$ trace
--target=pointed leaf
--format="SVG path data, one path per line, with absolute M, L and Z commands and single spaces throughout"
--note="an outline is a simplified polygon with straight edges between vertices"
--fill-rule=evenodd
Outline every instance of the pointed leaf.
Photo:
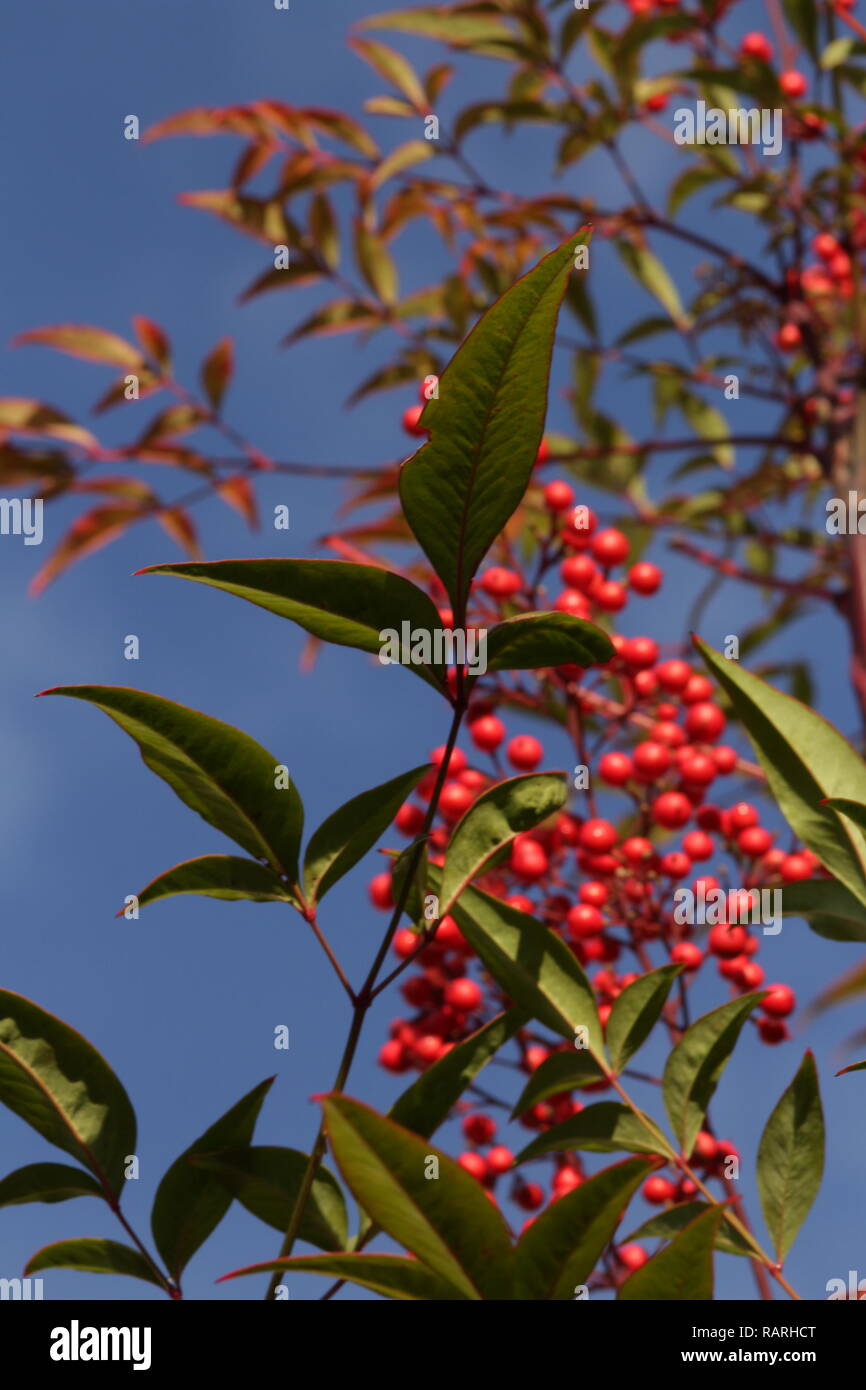
M 566 1121 L 546 1131 L 533 1141 L 517 1156 L 516 1163 L 520 1164 L 552 1152 L 574 1149 L 595 1152 L 612 1152 L 623 1151 L 665 1156 L 673 1156 L 671 1146 L 661 1132 L 647 1116 L 640 1118 L 624 1105 L 617 1102 L 601 1102 L 584 1109 Z
M 852 893 L 866 903 L 866 837 L 851 822 L 841 820 L 832 810 L 820 803 L 827 798 L 843 798 L 866 803 L 866 766 L 842 735 L 820 715 L 727 659 L 696 637 L 697 649 L 730 698 L 747 731 L 783 815 L 799 838 Z
M 68 1165 L 49 1163 L 37 1163 L 18 1169 L 0 1181 L 0 1207 L 32 1202 L 54 1203 L 82 1196 L 93 1196 L 105 1199 L 105 1194 L 98 1182 L 86 1172 Z
M 315 903 L 366 854 L 392 822 L 400 807 L 429 769 L 429 764 L 414 769 L 351 799 L 325 820 L 312 836 L 305 853 L 303 876 L 305 896 L 310 904 Z
M 585 1029 L 588 1048 L 596 1057 L 604 1059 L 604 1044 L 593 992 L 580 965 L 564 942 L 534 918 L 477 889 L 466 888 L 450 911 L 463 933 L 507 995 L 539 1021 L 574 1043 L 576 1028 Z M 432 891 L 436 891 L 440 871 L 431 865 L 429 874 Z
M 640 284 L 661 303 L 675 323 L 686 325 L 688 321 L 677 288 L 663 264 L 648 249 L 636 247 L 630 242 L 617 240 L 616 248 L 625 265 Z
M 565 776 L 561 772 L 518 776 L 496 784 L 480 795 L 463 815 L 453 830 L 446 854 L 440 890 L 440 915 L 447 915 L 464 888 L 487 867 L 496 854 L 519 834 L 530 831 L 561 808 L 567 800 L 568 792 Z
M 403 1300 L 465 1301 L 467 1296 L 449 1282 L 415 1259 L 382 1254 L 331 1255 L 290 1257 L 244 1268 L 223 1276 L 219 1282 L 245 1275 L 285 1271 L 318 1273 L 332 1279 L 346 1280 L 391 1298 Z
M 288 888 L 269 867 L 247 859 L 222 855 L 202 857 L 180 863 L 156 878 L 138 894 L 139 906 L 143 907 L 161 899 L 182 894 L 192 894 L 224 900 L 247 900 L 259 902 L 286 902 L 298 905 Z M 123 909 L 116 915 L 122 915 Z
M 42 693 L 67 696 L 97 705 L 137 742 L 145 764 L 163 779 L 186 805 L 257 858 L 267 860 L 275 871 L 295 880 L 304 809 L 293 783 L 277 787 L 278 760 L 246 734 L 224 722 L 152 694 L 122 687 L 77 686 L 56 688 Z
M 283 1233 L 288 1229 L 310 1157 L 293 1149 L 271 1146 L 253 1146 L 244 1148 L 222 1150 L 212 1154 L 194 1155 L 189 1159 L 193 1167 L 205 1169 L 220 1178 L 228 1191 L 254 1216 Z M 320 1165 L 305 1210 L 298 1233 L 300 1239 L 328 1252 L 345 1250 L 348 1238 L 347 1214 L 342 1191 L 330 1172 Z
M 212 407 L 218 411 L 222 402 L 225 392 L 231 380 L 234 368 L 234 356 L 232 339 L 227 337 L 220 340 L 202 364 L 201 374 L 204 391 Z
M 151 1218 L 151 1226 L 158 1250 L 172 1276 L 177 1279 L 185 1266 L 222 1220 L 232 1203 L 232 1196 L 219 1177 L 193 1165 L 192 1158 L 250 1144 L 262 1104 L 274 1078 L 270 1078 L 254 1088 L 214 1124 L 171 1165 L 161 1180 L 155 1196 Z
M 463 12 L 458 8 L 446 6 L 432 6 L 393 11 L 367 17 L 360 22 L 360 28 L 384 28 L 441 40 L 453 46 L 512 41 L 513 35 L 503 21 L 494 15 L 476 12 Z
M 647 973 L 625 988 L 615 1000 L 608 1021 L 605 1037 L 614 1071 L 620 1072 L 630 1058 L 643 1044 L 659 1017 L 670 992 L 674 979 L 681 973 L 683 966 L 669 965 Z
M 380 654 L 384 646 L 380 633 L 393 631 L 400 637 L 402 623 L 408 623 L 414 637 L 420 632 L 441 631 L 443 622 L 433 602 L 414 584 L 391 572 L 376 567 L 329 560 L 253 560 L 155 566 L 143 574 L 168 574 L 214 587 L 247 600 L 279 616 L 290 619 L 315 636 L 334 643 Z M 444 688 L 444 666 L 432 662 L 429 666 L 412 664 L 411 669 L 438 690 Z
M 24 1272 L 28 1276 L 44 1270 L 56 1268 L 68 1268 L 90 1273 L 124 1275 L 137 1278 L 162 1287 L 160 1280 L 142 1255 L 133 1248 L 114 1241 L 98 1238 L 77 1238 L 62 1241 L 43 1247 L 29 1261 Z
M 603 1080 L 603 1074 L 597 1063 L 588 1050 L 571 1049 L 549 1055 L 532 1073 L 512 1111 L 513 1118 L 524 1114 L 535 1105 L 551 1096 L 569 1092 L 574 1089 Z
M 757 1157 L 757 1182 L 764 1218 L 772 1239 L 777 1261 L 783 1262 L 813 1204 L 821 1183 L 824 1164 L 825 1130 L 816 1069 L 813 1054 L 807 1050 L 796 1075 L 774 1109 L 762 1134 Z
M 840 1076 L 848 1073 L 862 1070 L 866 1070 L 866 1061 L 861 1061 L 861 1062 L 847 1066 L 834 1074 Z
M 399 492 L 408 523 L 447 589 L 455 615 L 463 614 L 471 580 L 483 557 L 519 503 L 530 480 L 544 425 L 548 378 L 556 321 L 577 245 L 585 243 L 586 235 L 573 236 L 519 281 L 488 310 L 445 369 L 440 382 L 440 397 L 426 405 L 421 423 L 432 430 L 432 438 L 402 467 Z
M 683 1228 L 704 1212 L 712 1210 L 710 1203 L 699 1201 L 680 1203 L 655 1215 L 626 1237 L 623 1243 L 657 1238 L 667 1240 L 674 1238 Z M 726 1220 L 720 1224 L 715 1243 L 717 1251 L 754 1259 L 755 1250 Z
M 600 627 L 569 614 L 554 612 L 535 612 L 510 618 L 499 624 L 487 634 L 487 671 L 529 669 L 572 664 L 584 667 L 607 662 L 613 658 L 615 651 L 607 634 Z
M 139 350 L 115 334 L 99 328 L 87 325 L 58 325 L 29 331 L 18 335 L 13 341 L 13 346 L 31 344 L 51 347 L 83 359 L 129 369 L 134 371 L 144 365 L 144 360 Z
M 515 1297 L 524 1300 L 572 1300 L 576 1286 L 584 1284 L 616 1231 L 625 1207 L 638 1186 L 654 1165 L 633 1157 L 604 1170 L 564 1196 L 537 1217 L 517 1245 L 515 1267 Z
M 837 941 L 866 941 L 866 906 L 840 883 L 832 879 L 800 880 L 786 885 L 782 890 L 782 912 L 784 916 L 803 917 L 816 934 Z
M 426 1138 L 430 1136 L 447 1118 L 455 1103 L 490 1059 L 529 1019 L 523 1011 L 512 1009 L 498 1015 L 455 1046 L 419 1076 L 415 1082 L 399 1097 L 389 1112 L 389 1119 Z
M 711 1207 L 682 1229 L 674 1240 L 629 1277 L 620 1287 L 616 1298 L 621 1301 L 647 1300 L 662 1301 L 710 1301 L 713 1297 L 713 1252 L 715 1240 L 723 1215 L 722 1207 Z
M 73 1156 L 117 1195 L 123 1186 L 126 1156 L 135 1152 L 136 1122 L 131 1103 L 121 1083 L 96 1049 L 80 1034 L 27 999 L 7 991 L 0 991 L 0 1101 L 51 1143 Z
M 512 1252 L 503 1217 L 490 1203 L 479 1184 L 450 1157 L 431 1148 L 430 1143 L 355 1101 L 336 1093 L 323 1101 L 329 1141 L 345 1180 L 373 1221 L 436 1273 L 454 1285 L 467 1299 L 508 1298 L 511 1292 Z M 428 1157 L 438 1158 L 438 1178 L 427 1178 Z
M 691 1153 L 710 1101 L 747 1018 L 764 996 L 760 994 L 749 994 L 733 1000 L 710 1012 L 692 1024 L 668 1057 L 663 1076 L 663 1099 L 673 1130 L 685 1154 Z

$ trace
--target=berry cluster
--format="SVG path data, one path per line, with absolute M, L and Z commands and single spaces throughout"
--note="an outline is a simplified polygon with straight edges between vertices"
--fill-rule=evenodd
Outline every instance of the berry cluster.
M 579 757 L 572 809 L 513 841 L 509 857 L 481 880 L 479 887 L 540 920 L 564 940 L 591 977 L 604 1027 L 618 994 L 643 973 L 667 962 L 681 964 L 686 993 L 702 970 L 714 966 L 731 995 L 767 988 L 755 1025 L 756 1036 L 769 1045 L 784 1042 L 796 998 L 787 984 L 769 984 L 757 959 L 762 940 L 757 912 L 761 889 L 778 887 L 822 872 L 810 850 L 781 848 L 752 803 L 722 792 L 723 783 L 745 767 L 734 748 L 721 741 L 728 723 L 711 681 L 679 656 L 665 657 L 653 637 L 610 635 L 616 654 L 607 666 L 586 671 L 573 665 L 535 673 L 537 690 L 507 684 L 498 673 L 478 680 L 467 715 L 469 741 L 480 759 L 477 767 L 459 747 L 452 754 L 429 839 L 431 860 L 441 863 L 455 825 L 482 792 L 506 776 L 543 768 L 547 752 L 537 735 L 509 731 L 502 715 L 519 708 L 545 711 L 544 691 L 568 702 Z M 538 521 L 540 566 L 489 565 L 473 586 L 468 624 L 484 628 L 516 612 L 550 608 L 605 625 L 632 600 L 657 594 L 665 578 L 660 567 L 642 560 L 629 564 L 632 544 L 623 530 L 600 526 L 591 509 L 577 504 L 567 481 L 533 482 L 526 504 Z M 456 921 L 448 915 L 422 935 L 402 927 L 392 940 L 395 956 L 415 967 L 399 988 L 413 1016 L 394 1020 L 378 1061 L 392 1073 L 425 1070 L 508 1002 L 477 962 Z M 462 1120 L 469 1148 L 458 1161 L 491 1191 L 513 1161 L 490 1114 L 476 1109 Z M 432 753 L 433 768 L 395 818 L 397 831 L 412 839 L 422 830 L 444 748 Z M 525 1129 L 545 1130 L 582 1110 L 572 1091 L 536 1104 L 518 1120 Z M 702 1131 L 692 1161 L 708 1180 L 722 1177 L 725 1158 L 737 1153 L 731 1144 Z M 518 1034 L 519 1068 L 527 1074 L 567 1044 L 526 1028 Z M 655 1174 L 643 1187 L 647 1202 L 666 1205 L 695 1195 L 691 1179 Z M 583 1182 L 583 1165 L 578 1155 L 551 1155 L 550 1201 Z M 683 885 L 704 902 L 725 885 L 716 917 L 681 919 L 674 906 L 674 890 Z M 517 1176 L 509 1194 L 520 1209 L 535 1213 L 547 1200 L 541 1184 Z M 394 902 L 389 872 L 376 875 L 369 892 L 376 907 L 390 911 Z M 647 1257 L 639 1246 L 619 1250 L 622 1279 Z M 673 1002 L 662 1018 L 674 1042 L 687 1022 Z M 553 601 L 541 584 L 556 575 L 562 583 Z M 607 817 L 599 814 L 595 800 L 602 795 L 612 803 Z M 596 740 L 591 759 L 586 752 L 585 736 L 590 730 Z M 603 1079 L 580 1090 L 608 1090 Z M 438 604 L 444 596 L 431 581 L 430 592 Z M 543 447 L 537 465 L 550 461 Z

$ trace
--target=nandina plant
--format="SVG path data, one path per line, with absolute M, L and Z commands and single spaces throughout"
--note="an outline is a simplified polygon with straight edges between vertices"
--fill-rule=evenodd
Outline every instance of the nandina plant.
M 321 1093 L 322 1121 L 308 1153 L 252 1143 L 270 1081 L 261 1082 L 184 1151 L 156 1187 L 151 1243 L 131 1228 L 121 1208 L 125 1161 L 135 1150 L 135 1113 L 119 1079 L 81 1035 L 17 994 L 0 994 L 0 1100 L 76 1163 L 34 1163 L 0 1182 L 0 1203 L 101 1198 L 126 1231 L 123 1242 L 96 1235 L 46 1246 L 30 1260 L 27 1273 L 58 1267 L 133 1275 L 181 1299 L 183 1271 L 236 1199 L 282 1237 L 277 1249 L 251 1249 L 249 1265 L 221 1276 L 266 1275 L 268 1297 L 283 1298 L 293 1269 L 409 1300 L 563 1300 L 614 1290 L 620 1300 L 710 1299 L 719 1255 L 749 1260 L 762 1297 L 773 1284 L 795 1299 L 784 1262 L 820 1187 L 825 1138 L 816 1064 L 807 1050 L 766 1121 L 753 1182 L 742 1172 L 735 1141 L 717 1136 L 709 1108 L 734 1048 L 783 1044 L 796 1000 L 785 982 L 765 981 L 759 949 L 792 915 L 808 918 L 825 938 L 866 940 L 866 767 L 840 734 L 811 710 L 696 638 L 696 661 L 663 660 L 652 636 L 619 637 L 611 616 L 660 589 L 662 569 L 631 558 L 628 536 L 604 527 L 566 481 L 537 482 L 556 318 L 590 234 L 571 235 L 490 307 L 440 376 L 425 379 L 423 412 L 411 425 L 425 440 L 399 473 L 400 507 L 423 555 L 409 577 L 376 565 L 297 559 L 173 563 L 143 573 L 194 582 L 257 605 L 313 634 L 406 669 L 382 680 L 422 680 L 442 697 L 443 741 L 428 760 L 345 803 L 304 841 L 302 799 L 284 764 L 238 729 L 150 693 L 106 686 L 60 687 L 50 692 L 97 706 L 137 743 L 146 765 L 241 852 L 182 861 L 153 879 L 122 911 L 135 912 L 177 893 L 285 904 L 313 931 L 346 994 L 346 1042 L 335 1078 L 309 1078 Z M 350 980 L 328 939 L 326 893 L 380 841 L 388 866 L 368 886 L 387 923 L 363 981 Z M 416 1075 L 384 1116 L 351 1094 L 354 1059 L 372 1046 L 389 1072 Z M 575 765 L 550 770 L 542 741 L 522 728 L 510 738 L 502 715 L 539 715 L 569 731 Z M 730 777 L 764 780 L 797 841 L 784 851 L 752 802 L 720 787 Z M 363 1027 L 372 1002 L 398 983 L 412 1018 L 396 1018 L 384 1043 Z M 511 1057 L 521 1074 L 520 1091 L 504 1099 L 477 1079 L 494 1057 Z M 718 1005 L 693 1020 L 691 984 L 714 965 L 720 978 Z M 668 1047 L 661 1077 L 632 1068 L 632 1060 L 652 1036 Z M 454 1158 L 431 1141 L 450 1116 L 460 1116 L 467 1150 Z M 758 764 L 721 739 L 734 715 L 750 737 Z M 500 1141 L 502 1109 L 529 1133 L 518 1153 Z M 504 1184 L 527 1219 L 511 1230 L 497 1200 Z M 629 1205 L 638 1192 L 659 1212 L 634 1228 Z M 755 1189 L 767 1231 L 760 1235 L 746 1209 Z M 346 1194 L 357 1200 L 361 1225 L 349 1233 Z M 299 1241 L 322 1253 L 294 1254 Z

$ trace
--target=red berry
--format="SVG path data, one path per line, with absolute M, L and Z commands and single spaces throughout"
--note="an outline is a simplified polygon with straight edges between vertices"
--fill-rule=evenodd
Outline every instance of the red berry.
M 448 772 L 450 776 L 454 777 L 467 768 L 468 762 L 467 755 L 460 748 L 453 748 L 448 764 Z M 445 759 L 447 751 L 447 745 L 440 745 L 431 752 L 431 761 L 436 768 L 440 767 Z
M 438 806 L 442 818 L 450 824 L 456 823 L 472 804 L 475 798 L 472 791 L 458 782 L 454 781 L 447 783 L 441 791 Z
M 780 326 L 775 336 L 775 343 L 781 352 L 793 352 L 799 347 L 802 341 L 802 333 L 800 328 L 795 322 L 786 322 Z
M 396 1073 L 405 1071 L 408 1065 L 402 1043 L 394 1038 L 384 1044 L 380 1050 L 378 1056 L 379 1063 L 383 1068 Z
M 734 749 L 726 746 L 718 746 L 711 750 L 710 755 L 716 767 L 720 774 L 725 775 L 729 774 L 734 771 L 737 761 L 737 755 Z
M 708 755 L 690 752 L 680 764 L 680 773 L 685 783 L 702 787 L 708 786 L 716 777 L 718 769 L 714 760 Z
M 488 1172 L 488 1164 L 480 1154 L 473 1152 L 467 1152 L 459 1156 L 457 1162 L 468 1173 L 479 1181 L 483 1181 Z
M 710 700 L 714 692 L 713 685 L 707 677 L 697 674 L 692 674 L 682 691 L 681 698 L 683 702 L 688 705 Z
M 683 878 L 689 873 L 692 866 L 689 857 L 684 852 L 672 851 L 663 856 L 660 863 L 661 870 L 668 877 L 675 879 Z
M 527 771 L 532 771 L 539 765 L 543 758 L 544 752 L 543 746 L 535 737 L 528 735 L 520 735 L 510 740 L 506 749 L 508 759 L 515 768 Z
M 755 962 L 747 959 L 742 965 L 739 972 L 740 980 L 744 988 L 748 990 L 755 990 L 760 988 L 764 981 L 764 972 L 761 966 Z
M 630 587 L 639 595 L 648 596 L 657 592 L 661 585 L 664 574 L 660 568 L 648 562 L 638 562 L 629 569 L 628 580 Z
M 772 836 L 764 827 L 754 826 L 743 829 L 737 837 L 737 843 L 742 852 L 750 857 L 757 857 L 766 853 L 772 847 Z
M 617 1248 L 617 1256 L 621 1262 L 629 1271 L 633 1272 L 642 1267 L 649 1260 L 649 1255 L 639 1244 L 630 1243 Z
M 614 528 L 608 528 L 597 533 L 593 538 L 590 549 L 595 559 L 606 568 L 612 567 L 623 563 L 628 556 L 631 547 L 628 538 L 620 531 Z
M 659 720 L 650 731 L 650 735 L 654 740 L 662 743 L 669 747 L 678 748 L 686 743 L 687 737 L 684 731 L 679 725 L 672 721 Z
M 690 737 L 701 742 L 712 742 L 719 736 L 726 726 L 726 719 L 724 714 L 718 706 L 710 702 L 700 701 L 691 705 L 688 710 L 685 723 L 686 730 Z
M 532 838 L 518 838 L 513 843 L 509 862 L 512 870 L 518 877 L 529 881 L 533 881 L 544 877 L 548 871 L 549 865 L 548 857 L 542 845 Z
M 444 991 L 445 1002 L 453 1008 L 466 1013 L 473 1012 L 479 1008 L 484 1000 L 481 990 L 474 980 L 467 977 L 462 977 L 450 981 Z
M 391 910 L 394 906 L 391 876 L 390 871 L 376 875 L 369 884 L 369 894 L 372 905 L 381 910 Z
M 660 1204 L 672 1200 L 676 1193 L 676 1189 L 673 1183 L 661 1176 L 654 1176 L 647 1179 L 642 1188 L 642 1194 L 647 1202 L 654 1204 Z
M 779 76 L 779 85 L 784 95 L 792 99 L 796 99 L 802 97 L 808 89 L 808 81 L 804 75 L 798 71 L 792 69 L 782 72 Z
M 684 661 L 673 659 L 662 662 L 656 669 L 656 675 L 662 687 L 670 693 L 679 693 L 686 687 L 692 675 L 691 668 Z
M 532 1211 L 539 1209 L 544 1203 L 544 1192 L 540 1185 L 533 1182 L 521 1184 L 514 1195 L 514 1200 L 523 1210 Z
M 537 1070 L 547 1059 L 551 1055 L 549 1049 L 541 1046 L 531 1045 L 526 1050 L 523 1060 L 525 1068 L 530 1072 Z
M 704 954 L 697 945 L 691 942 L 679 942 L 672 949 L 670 958 L 673 963 L 683 965 L 687 971 L 697 970 L 704 961 Z
M 424 437 L 429 434 L 429 430 L 421 426 L 419 422 L 424 409 L 423 405 L 414 405 L 405 410 L 402 417 L 402 424 L 403 428 L 409 435 L 419 437 Z
M 812 878 L 812 866 L 809 860 L 802 854 L 792 854 L 786 856 L 781 866 L 781 875 L 783 882 L 789 883 Z
M 774 1045 L 786 1040 L 789 1035 L 785 1022 L 779 1019 L 761 1016 L 758 1020 L 758 1031 L 762 1041 L 770 1045 Z
M 712 928 L 709 934 L 707 944 L 709 949 L 714 955 L 724 958 L 732 958 L 743 953 L 746 944 L 747 934 L 742 926 L 720 923 Z
M 816 235 L 812 242 L 812 250 L 823 260 L 830 261 L 841 249 L 840 245 L 836 238 L 829 233 L 823 232 Z
M 627 782 L 632 776 L 632 761 L 626 754 L 618 752 L 611 752 L 603 755 L 599 761 L 599 774 L 605 782 L 615 786 L 620 786 Z
M 572 488 L 563 481 L 555 480 L 548 483 L 544 490 L 544 498 L 545 506 L 554 513 L 565 511 L 574 503 L 574 493 Z
M 490 1172 L 494 1174 L 501 1174 L 507 1171 L 513 1164 L 513 1155 L 507 1147 L 500 1145 L 490 1149 L 486 1156 L 487 1165 Z
M 655 852 L 650 841 L 644 837 L 634 836 L 626 839 L 622 845 L 622 853 L 627 862 L 634 867 L 639 867 L 652 859 Z
M 656 798 L 652 805 L 652 815 L 656 824 L 668 829 L 678 829 L 685 825 L 691 817 L 692 810 L 691 804 L 683 794 L 676 792 L 666 792 Z
M 634 637 L 627 640 L 622 651 L 622 656 L 628 665 L 640 669 L 653 666 L 658 657 L 658 646 L 650 637 Z
M 493 714 L 480 717 L 469 725 L 469 735 L 476 748 L 484 752 L 494 752 L 500 745 L 505 737 L 506 731 L 504 724 Z
M 423 825 L 425 817 L 423 809 L 406 801 L 395 816 L 395 825 L 405 836 L 412 837 L 417 835 Z
M 740 51 L 743 56 L 769 63 L 773 56 L 773 46 L 762 33 L 753 31 L 744 35 L 740 45 Z
M 579 897 L 581 902 L 596 907 L 601 907 L 607 902 L 609 895 L 608 887 L 600 882 L 591 881 L 582 884 L 579 890 Z
M 582 1177 L 571 1167 L 562 1167 L 556 1173 L 552 1182 L 552 1190 L 555 1198 L 561 1198 L 581 1185 L 583 1181 Z
M 667 747 L 662 743 L 650 739 L 636 746 L 633 752 L 632 757 L 634 768 L 639 780 L 646 782 L 653 782 L 666 773 L 671 765 L 671 755 Z
M 591 612 L 588 597 L 572 589 L 566 589 L 557 598 L 553 605 L 555 611 L 568 613 L 576 617 L 586 619 Z
M 579 834 L 579 842 L 582 847 L 593 852 L 604 852 L 613 848 L 617 841 L 617 834 L 615 829 L 608 821 L 596 818 L 588 820 L 581 826 Z
M 628 597 L 627 591 L 623 585 L 615 581 L 607 580 L 601 582 L 594 590 L 592 596 L 594 603 L 605 612 L 618 612 L 626 605 Z
M 544 465 L 549 461 L 550 455 L 550 449 L 546 440 L 543 437 L 538 449 L 534 467 L 540 467 Z
M 395 933 L 392 944 L 393 951 L 400 959 L 405 959 L 412 955 L 420 944 L 420 936 L 408 928 L 401 928 Z
M 787 985 L 777 984 L 768 986 L 769 993 L 762 999 L 761 1008 L 766 1014 L 776 1017 L 783 1018 L 792 1013 L 796 1005 L 796 998 L 793 991 Z
M 579 554 L 565 558 L 560 567 L 560 574 L 563 581 L 569 588 L 575 589 L 587 594 L 599 578 L 599 571 L 595 563 L 588 555 Z
M 523 582 L 520 576 L 515 572 L 500 566 L 494 566 L 487 570 L 478 580 L 478 584 L 489 597 L 499 600 L 511 598 L 520 591 L 523 586 Z
M 580 904 L 570 908 L 566 919 L 570 936 L 575 940 L 579 941 L 600 934 L 604 927 L 604 919 L 598 908 L 588 904 Z
M 469 1142 L 481 1145 L 488 1144 L 495 1134 L 497 1127 L 495 1121 L 485 1114 L 478 1113 L 467 1116 L 463 1121 L 462 1128 L 464 1135 Z
M 701 830 L 696 830 L 685 834 L 683 841 L 683 850 L 694 861 L 706 860 L 712 857 L 715 847 L 714 843 L 710 835 Z
M 729 834 L 735 835 L 743 830 L 757 825 L 759 820 L 759 814 L 754 806 L 746 802 L 739 802 L 726 812 L 727 823 L 725 828 Z

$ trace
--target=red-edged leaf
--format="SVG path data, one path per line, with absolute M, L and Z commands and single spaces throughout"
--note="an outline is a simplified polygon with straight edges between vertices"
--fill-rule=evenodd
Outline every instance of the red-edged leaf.
M 17 335 L 13 340 L 13 347 L 27 344 L 46 346 L 86 360 L 137 370 L 143 365 L 143 358 L 139 350 L 114 333 L 94 326 L 65 324 L 36 329 Z
M 203 386 L 208 399 L 213 408 L 218 411 L 227 388 L 232 378 L 234 367 L 234 356 L 232 338 L 224 337 L 214 348 L 202 365 L 201 373 Z

